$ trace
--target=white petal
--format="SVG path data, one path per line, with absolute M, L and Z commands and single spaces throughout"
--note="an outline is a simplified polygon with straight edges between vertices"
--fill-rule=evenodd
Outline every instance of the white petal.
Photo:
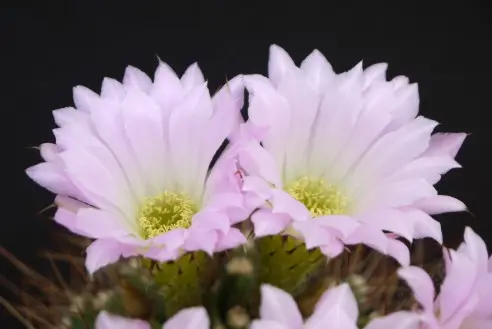
M 278 86 L 285 76 L 291 69 L 296 68 L 295 64 L 291 58 L 285 50 L 280 47 L 276 45 L 271 45 L 269 51 L 268 74 L 274 85 Z
M 205 83 L 205 80 L 203 75 L 197 63 L 194 63 L 188 67 L 185 72 L 181 78 L 181 83 L 186 93 L 190 91 L 194 88 L 199 86 Z

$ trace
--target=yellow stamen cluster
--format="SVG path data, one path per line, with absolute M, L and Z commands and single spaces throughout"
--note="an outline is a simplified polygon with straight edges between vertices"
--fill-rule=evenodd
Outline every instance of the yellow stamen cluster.
M 297 200 L 305 205 L 311 213 L 313 217 L 323 216 L 337 214 L 345 214 L 347 210 L 348 202 L 347 198 L 343 197 L 337 189 L 331 185 L 327 184 L 324 179 L 314 179 L 307 177 L 303 177 L 284 187 L 289 194 Z
M 170 231 L 177 228 L 187 228 L 191 226 L 192 216 L 198 212 L 198 208 L 187 195 L 181 193 L 167 192 L 167 191 L 157 196 L 149 199 L 140 207 L 138 214 L 138 221 L 142 236 L 147 239 L 151 238 Z

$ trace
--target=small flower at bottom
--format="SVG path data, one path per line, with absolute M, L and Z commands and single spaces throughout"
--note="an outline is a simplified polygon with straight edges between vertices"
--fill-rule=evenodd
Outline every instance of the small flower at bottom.
M 123 257 L 140 255 L 162 262 L 176 259 L 185 251 L 203 250 L 209 253 L 234 247 L 244 242 L 245 237 L 231 225 L 243 219 L 230 214 L 241 214 L 242 197 L 235 187 L 218 179 L 208 180 L 212 177 L 234 175 L 224 170 L 224 164 L 209 171 L 209 165 L 220 146 L 233 132 L 241 120 L 240 110 L 243 103 L 243 84 L 241 76 L 234 78 L 211 98 L 202 74 L 196 63 L 191 65 L 180 80 L 167 64 L 161 62 L 152 81 L 146 74 L 133 67 L 127 69 L 122 83 L 108 78 L 104 79 L 100 96 L 84 87 L 74 87 L 74 100 L 76 108 L 63 108 L 53 112 L 58 128 L 54 130 L 56 144 L 42 144 L 41 154 L 45 161 L 28 169 L 27 173 L 34 181 L 58 195 L 56 201 L 58 209 L 54 219 L 75 233 L 96 239 L 87 250 L 86 266 L 90 273 Z
M 201 307 L 195 307 L 182 310 L 169 319 L 162 327 L 162 329 L 209 329 L 210 323 L 206 310 Z M 130 319 L 110 314 L 104 310 L 97 317 L 95 325 L 95 329 L 150 329 L 151 327 L 149 323 L 139 319 Z
M 386 64 L 377 64 L 363 70 L 361 63 L 346 73 L 335 74 L 330 64 L 319 51 L 314 51 L 297 67 L 287 53 L 276 45 L 270 47 L 269 78 L 258 75 L 244 76 L 245 85 L 250 94 L 248 113 L 249 119 L 245 126 L 258 141 L 257 147 L 241 154 L 241 164 L 249 174 L 244 180 L 244 190 L 250 193 L 256 192 L 269 203 L 251 216 L 257 236 L 288 234 L 304 239 L 309 248 L 319 247 L 326 255 L 333 257 L 341 253 L 345 244 L 363 243 L 398 260 L 402 264 L 409 264 L 408 248 L 396 238 L 402 237 L 410 241 L 416 238 L 430 237 L 442 243 L 441 226 L 429 215 L 467 209 L 462 202 L 451 197 L 438 195 L 433 186 L 443 174 L 459 165 L 454 159 L 467 134 L 430 134 L 438 123 L 417 115 L 419 102 L 417 86 L 404 77 L 397 77 L 390 81 L 385 78 Z M 394 233 L 387 236 L 384 231 Z
M 446 276 L 441 286 L 439 296 L 435 297 L 434 285 L 428 274 L 420 268 L 412 266 L 401 268 L 398 273 L 406 281 L 413 291 L 416 299 L 420 304 L 423 310 L 412 313 L 408 312 L 402 312 L 408 320 L 415 319 L 426 325 L 430 329 L 481 329 L 492 328 L 492 270 L 489 266 L 492 262 L 492 257 L 488 258 L 487 249 L 483 240 L 470 228 L 466 228 L 464 242 L 456 251 L 450 250 L 448 255 L 445 255 L 446 271 Z M 380 322 L 385 321 L 380 319 L 375 321 Z
M 356 300 L 348 284 L 342 284 L 325 292 L 321 297 L 316 305 L 314 312 L 305 322 L 292 296 L 286 292 L 273 286 L 264 284 L 261 289 L 260 319 L 252 322 L 251 329 L 306 329 L 325 328 L 328 326 L 333 328 L 358 329 L 356 324 L 359 313 Z

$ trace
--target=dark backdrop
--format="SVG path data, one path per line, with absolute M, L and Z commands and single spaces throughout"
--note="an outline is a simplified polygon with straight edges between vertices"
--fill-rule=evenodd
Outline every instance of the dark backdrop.
M 479 151 L 484 149 L 485 133 L 479 129 L 480 113 L 490 111 L 491 35 L 490 16 L 483 5 L 469 1 L 444 2 L 430 1 L 389 1 L 382 3 L 371 1 L 284 1 L 277 4 L 251 1 L 131 1 L 83 1 L 42 1 L 36 5 L 15 5 L 1 11 L 2 40 L 8 40 L 2 51 L 13 55 L 4 64 L 15 71 L 16 77 L 8 82 L 14 89 L 7 92 L 15 101 L 4 113 L 14 114 L 15 121 L 1 122 L 10 135 L 7 145 L 14 139 L 15 173 L 5 175 L 4 182 L 15 180 L 7 186 L 13 191 L 2 208 L 11 210 L 11 214 L 2 220 L 0 244 L 8 248 L 23 260 L 35 265 L 35 254 L 48 245 L 45 215 L 36 214 L 52 201 L 54 197 L 27 179 L 23 171 L 40 160 L 38 153 L 29 148 L 54 139 L 50 130 L 55 128 L 50 111 L 72 104 L 72 87 L 80 83 L 98 92 L 103 76 L 122 78 L 125 66 L 131 64 L 151 75 L 157 64 L 157 56 L 169 64 L 180 74 L 194 61 L 198 61 L 212 90 L 237 73 L 266 73 L 268 46 L 274 42 L 285 48 L 298 63 L 316 47 L 323 52 L 338 72 L 345 71 L 363 59 L 365 66 L 377 62 L 389 62 L 389 76 L 404 75 L 419 83 L 422 114 L 442 123 L 437 130 L 456 132 L 461 131 L 472 133 L 457 157 L 464 168 L 450 172 L 439 185 L 440 192 L 458 197 L 466 203 L 475 216 L 465 213 L 440 216 L 445 230 L 446 242 L 453 245 L 459 242 L 464 225 L 472 225 L 492 245 L 492 224 L 485 214 L 487 201 L 479 190 L 488 178 L 482 170 Z M 19 275 L 2 260 L 1 272 L 17 281 Z M 18 328 L 13 324 L 7 324 L 7 316 L 1 310 L 0 328 Z

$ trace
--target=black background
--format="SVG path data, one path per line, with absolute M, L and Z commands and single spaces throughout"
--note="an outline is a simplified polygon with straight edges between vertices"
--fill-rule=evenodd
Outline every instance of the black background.
M 487 192 L 479 193 L 488 178 L 480 160 L 480 150 L 485 151 L 485 132 L 479 128 L 484 113 L 490 112 L 492 42 L 491 17 L 484 3 L 465 1 L 447 2 L 429 1 L 285 1 L 277 3 L 266 1 L 139 1 L 42 1 L 34 5 L 17 4 L 1 11 L 2 40 L 7 41 L 1 53 L 11 55 L 2 64 L 16 75 L 7 81 L 13 91 L 2 89 L 14 102 L 1 110 L 14 118 L 1 123 L 10 136 L 6 143 L 15 148 L 15 174 L 4 173 L 4 181 L 15 180 L 5 185 L 9 194 L 4 206 L 11 214 L 2 219 L 0 243 L 25 261 L 35 264 L 35 254 L 48 245 L 46 215 L 36 214 L 53 200 L 53 196 L 31 182 L 24 174 L 25 168 L 40 161 L 38 153 L 30 147 L 54 140 L 51 131 L 55 126 L 51 114 L 51 110 L 72 105 L 72 87 L 80 84 L 98 92 L 104 76 L 121 79 L 126 65 L 133 65 L 152 76 L 157 64 L 157 56 L 172 66 L 181 75 L 188 65 L 197 60 L 213 90 L 238 73 L 266 73 L 269 44 L 276 43 L 285 48 L 298 63 L 315 48 L 323 52 L 338 73 L 347 70 L 363 59 L 365 66 L 378 62 L 389 62 L 389 77 L 405 75 L 419 84 L 422 114 L 442 123 L 436 130 L 471 133 L 457 157 L 464 168 L 450 172 L 438 185 L 440 192 L 458 197 L 466 203 L 475 216 L 465 213 L 438 216 L 444 226 L 446 243 L 452 245 L 459 243 L 464 225 L 470 225 L 492 245 L 492 223 L 485 213 Z M 0 271 L 17 280 L 16 272 L 2 260 Z M 1 310 L 0 328 L 17 328 L 15 324 L 8 324 L 6 314 Z M 4 163 L 13 157 L 5 155 Z

